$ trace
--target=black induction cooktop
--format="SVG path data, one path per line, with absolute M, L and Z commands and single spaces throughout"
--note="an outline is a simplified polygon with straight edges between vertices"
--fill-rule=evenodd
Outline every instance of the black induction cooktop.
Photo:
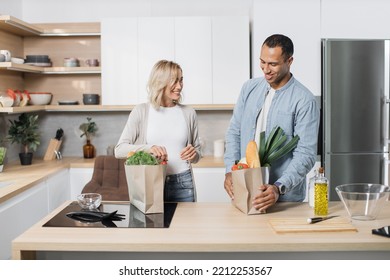
M 67 216 L 68 213 L 82 211 L 81 207 L 79 206 L 77 202 L 72 202 L 49 221 L 42 226 L 47 227 L 81 227 L 104 228 L 111 228 L 115 227 L 120 228 L 169 228 L 173 216 L 176 209 L 177 203 L 164 203 L 164 213 L 152 214 L 145 214 L 129 203 L 116 202 L 110 203 L 112 202 L 102 203 L 102 204 L 97 211 L 106 212 L 110 212 L 117 211 L 118 214 L 123 214 L 124 219 L 119 221 L 107 220 L 92 222 L 78 221 Z

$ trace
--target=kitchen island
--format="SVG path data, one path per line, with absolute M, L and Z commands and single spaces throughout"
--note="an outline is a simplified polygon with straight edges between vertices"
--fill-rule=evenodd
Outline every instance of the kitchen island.
M 12 241 L 12 259 L 19 259 L 390 259 L 390 239 L 372 234 L 372 229 L 390 225 L 390 202 L 388 202 L 378 218 L 372 221 L 349 220 L 341 202 L 330 202 L 329 211 L 331 215 L 339 215 L 357 230 L 355 231 L 342 231 L 277 233 L 270 223 L 271 219 L 287 219 L 295 218 L 305 220 L 314 213 L 307 203 L 277 203 L 267 214 L 255 215 L 245 215 L 229 203 L 178 203 L 177 207 L 169 228 L 104 228 L 42 227 L 46 222 L 50 220 L 71 202 L 67 201 L 46 217 Z M 331 223 L 329 219 L 320 223 Z

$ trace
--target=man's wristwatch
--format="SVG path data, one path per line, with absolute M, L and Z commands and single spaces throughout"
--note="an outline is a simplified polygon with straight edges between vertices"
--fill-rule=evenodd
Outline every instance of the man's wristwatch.
M 279 192 L 279 195 L 284 195 L 286 192 L 286 186 L 279 182 L 275 182 L 274 185 L 278 188 Z

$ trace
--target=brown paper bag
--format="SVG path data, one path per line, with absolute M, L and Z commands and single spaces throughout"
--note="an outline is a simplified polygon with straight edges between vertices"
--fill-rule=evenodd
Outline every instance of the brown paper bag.
M 166 174 L 166 165 L 125 165 L 125 170 L 129 193 L 130 203 L 145 214 L 160 213 L 164 213 L 164 186 Z
M 253 198 L 260 192 L 259 188 L 263 183 L 262 168 L 250 168 L 248 169 L 244 169 L 232 171 L 232 177 L 234 198 L 232 202 L 234 206 L 244 213 L 249 215 L 265 213 L 265 211 L 259 211 L 254 208 L 252 204 Z

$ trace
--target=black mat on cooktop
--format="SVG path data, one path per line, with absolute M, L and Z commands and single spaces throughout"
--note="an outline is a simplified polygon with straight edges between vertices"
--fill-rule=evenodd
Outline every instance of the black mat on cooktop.
M 164 213 L 152 214 L 145 214 L 129 203 L 104 203 L 99 207 L 99 211 L 108 212 L 119 211 L 116 213 L 125 215 L 123 221 L 117 221 L 105 220 L 97 222 L 85 222 L 76 220 L 66 216 L 67 213 L 72 212 L 82 211 L 81 207 L 79 206 L 77 202 L 71 202 L 70 204 L 45 224 L 42 226 L 47 227 L 75 227 L 110 228 L 114 227 L 121 228 L 169 228 L 172 219 L 177 205 L 177 203 L 164 203 Z

